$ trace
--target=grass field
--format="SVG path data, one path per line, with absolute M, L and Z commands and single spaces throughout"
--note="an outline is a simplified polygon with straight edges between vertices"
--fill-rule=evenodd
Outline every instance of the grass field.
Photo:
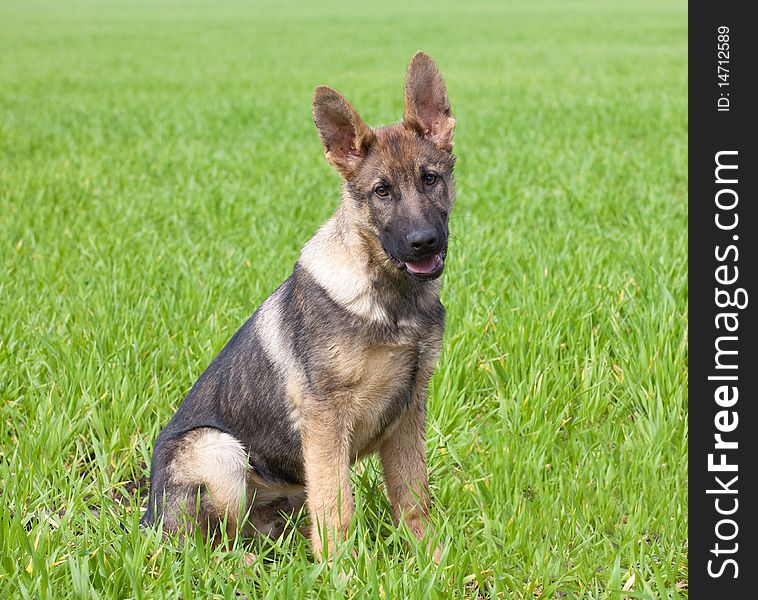
M 437 2 L 427 7 L 391 0 L 378 4 L 132 3 L 16 3 L 0 0 L 0 597 L 87 597 L 438 598 L 675 597 L 687 594 L 687 153 L 687 6 L 679 2 Z M 325 161 L 310 115 L 311 92 L 321 82 L 338 88 L 374 126 L 401 118 L 404 66 L 418 48 L 431 53 L 443 71 L 458 124 L 456 136 L 458 197 L 442 298 L 449 312 L 446 340 L 429 401 L 428 450 L 437 525 L 447 542 L 439 569 L 393 527 L 377 461 L 368 461 L 354 472 L 358 511 L 352 536 L 355 549 L 334 570 L 313 561 L 303 537 L 238 545 L 226 552 L 190 542 L 181 548 L 137 528 L 153 441 L 193 382 L 236 329 L 290 271 L 300 247 L 337 205 L 339 179 Z M 244 567 L 244 552 L 261 555 L 259 566 Z

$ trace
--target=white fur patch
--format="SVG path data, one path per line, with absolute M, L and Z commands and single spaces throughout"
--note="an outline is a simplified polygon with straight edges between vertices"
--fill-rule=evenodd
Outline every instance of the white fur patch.
M 194 432 L 194 437 L 188 445 L 186 452 L 181 455 L 179 462 L 175 467 L 185 480 L 205 484 L 219 513 L 229 512 L 230 517 L 235 518 L 245 499 L 245 484 L 247 465 L 247 455 L 241 442 L 229 434 L 210 428 L 204 428 Z
M 388 316 L 380 304 L 375 301 L 371 282 L 364 269 L 340 237 L 334 217 L 331 217 L 303 247 L 298 262 L 326 292 L 333 301 L 350 312 L 371 321 L 387 321 Z
M 265 354 L 279 372 L 288 377 L 290 381 L 287 387 L 287 396 L 290 403 L 290 412 L 289 416 L 294 430 L 299 431 L 302 417 L 301 417 L 299 397 L 297 390 L 302 389 L 301 383 L 305 380 L 301 367 L 295 358 L 294 351 L 291 340 L 282 333 L 281 320 L 281 291 L 276 291 L 263 304 L 260 308 L 256 320 L 255 327 Z
M 261 306 L 256 317 L 255 328 L 261 342 L 264 351 L 269 359 L 280 372 L 288 374 L 299 371 L 299 365 L 294 357 L 294 350 L 290 339 L 282 334 L 281 291 L 277 289 Z

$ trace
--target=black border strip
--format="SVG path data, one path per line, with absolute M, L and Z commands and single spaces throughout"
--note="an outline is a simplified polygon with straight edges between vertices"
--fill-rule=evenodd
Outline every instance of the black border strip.
M 692 598 L 758 598 L 758 585 L 755 576 L 757 494 L 754 476 L 758 452 L 758 433 L 756 381 L 758 365 L 753 347 L 758 344 L 755 316 L 758 298 L 755 276 L 758 265 L 756 205 L 758 201 L 755 112 L 758 108 L 755 81 L 758 31 L 755 21 L 748 16 L 748 2 L 706 2 L 689 4 L 689 454 L 689 592 Z M 721 66 L 728 69 L 728 86 L 719 86 L 718 56 L 719 26 L 729 28 L 729 56 Z M 717 307 L 716 289 L 722 290 L 719 300 L 736 299 L 738 305 L 744 304 L 744 296 L 736 291 L 742 287 L 748 299 L 746 307 Z M 721 164 L 738 164 L 738 169 L 721 169 L 721 183 L 716 183 L 716 154 L 721 151 L 736 152 L 720 155 Z M 721 367 L 730 364 L 737 368 L 717 368 L 715 342 L 723 335 L 719 348 L 738 351 L 720 356 Z M 709 453 L 714 463 L 736 464 L 738 471 L 709 471 Z M 721 433 L 724 442 L 738 442 L 737 449 L 715 449 L 715 435 Z M 722 407 L 716 402 L 717 388 L 728 384 L 727 396 L 721 395 Z M 716 214 L 723 226 L 732 226 L 736 214 L 738 219 L 733 229 L 718 229 Z M 719 313 L 736 313 L 736 320 L 726 316 L 717 321 Z M 738 389 L 739 399 L 729 407 L 734 394 L 732 386 Z M 718 428 L 730 429 L 737 418 L 735 430 L 722 433 Z M 738 273 L 738 279 L 729 285 L 716 280 L 729 281 Z M 739 324 L 737 331 L 727 331 L 727 325 Z M 727 513 L 737 507 L 733 515 L 718 514 L 717 508 Z M 711 378 L 736 375 L 737 380 Z M 719 209 L 716 198 L 722 206 L 735 205 L 731 208 Z

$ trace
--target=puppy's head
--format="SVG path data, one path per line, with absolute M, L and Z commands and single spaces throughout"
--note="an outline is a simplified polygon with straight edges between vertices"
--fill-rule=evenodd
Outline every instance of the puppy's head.
M 402 123 L 376 129 L 368 127 L 345 98 L 329 87 L 321 86 L 316 89 L 313 101 L 313 116 L 328 160 L 344 179 L 348 196 L 348 210 L 368 245 L 374 248 L 388 268 L 404 272 L 408 277 L 424 280 L 434 279 L 442 273 L 448 242 L 448 219 L 454 200 L 454 193 L 452 140 L 455 125 L 442 76 L 432 59 L 422 51 L 411 58 L 405 81 L 405 111 Z

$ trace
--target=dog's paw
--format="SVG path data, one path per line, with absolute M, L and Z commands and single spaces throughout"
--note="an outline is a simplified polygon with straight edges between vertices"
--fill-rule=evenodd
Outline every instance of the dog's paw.
M 438 544 L 434 549 L 432 555 L 432 559 L 438 566 L 442 561 L 444 551 L 444 547 L 442 544 Z
M 242 558 L 242 564 L 246 567 L 251 567 L 255 565 L 258 561 L 258 556 L 253 553 L 245 552 Z

